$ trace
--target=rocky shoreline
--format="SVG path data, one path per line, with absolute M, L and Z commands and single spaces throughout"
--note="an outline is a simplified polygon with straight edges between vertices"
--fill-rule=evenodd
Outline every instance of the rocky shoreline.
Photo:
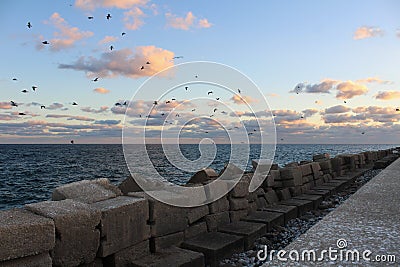
M 311 211 L 298 218 L 296 218 L 288 222 L 284 227 L 280 226 L 275 226 L 271 232 L 260 238 L 256 239 L 253 248 L 244 252 L 233 254 L 231 258 L 225 259 L 220 262 L 220 266 L 227 267 L 240 267 L 244 266 L 255 267 L 261 266 L 267 262 L 257 259 L 257 253 L 259 250 L 263 250 L 265 245 L 268 247 L 268 250 L 277 250 L 284 249 L 289 244 L 295 240 L 328 214 L 339 206 L 360 188 L 374 177 L 379 174 L 382 169 L 372 169 L 367 171 L 353 182 L 349 187 L 338 193 L 330 196 L 319 204 L 318 210 Z

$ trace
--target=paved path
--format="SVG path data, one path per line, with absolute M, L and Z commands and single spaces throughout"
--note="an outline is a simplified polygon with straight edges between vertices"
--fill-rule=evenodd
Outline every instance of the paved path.
M 333 252 L 332 255 L 338 255 L 338 260 L 332 260 L 327 253 L 323 262 L 298 261 L 289 261 L 285 262 L 280 261 L 275 257 L 273 261 L 265 264 L 265 266 L 384 266 L 400 266 L 400 159 L 398 159 L 372 179 L 335 210 L 330 213 L 296 240 L 285 248 L 286 251 L 297 250 L 301 256 L 302 251 L 314 249 L 317 251 L 316 255 L 319 256 L 322 250 L 331 248 L 339 251 L 337 253 Z M 362 254 L 365 250 L 369 250 L 373 253 L 368 257 L 374 259 L 376 255 L 386 255 L 391 254 L 396 256 L 396 263 L 378 262 L 367 261 L 362 259 Z M 346 251 L 350 250 L 358 250 L 360 257 L 360 261 L 346 261 Z M 338 239 L 346 240 L 340 244 L 347 243 L 347 247 L 343 249 L 339 249 L 337 245 Z M 341 261 L 339 260 L 341 253 L 343 256 Z M 289 258 L 287 252 L 284 257 Z M 349 254 L 348 258 L 351 259 L 351 255 Z

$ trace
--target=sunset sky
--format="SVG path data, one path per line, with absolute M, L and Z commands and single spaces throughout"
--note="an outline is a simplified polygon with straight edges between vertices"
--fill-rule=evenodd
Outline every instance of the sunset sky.
M 400 1 L 388 1 L 230 1 L 226 0 L 178 1 L 124 0 L 15 1 L 2 0 L 0 4 L 0 59 L 0 144 L 13 143 L 67 143 L 73 139 L 77 143 L 120 143 L 126 106 L 115 106 L 130 100 L 144 81 L 157 72 L 177 64 L 194 61 L 212 61 L 231 66 L 249 77 L 259 88 L 267 100 L 274 116 L 278 143 L 400 143 L 400 94 Z M 198 142 L 202 137 L 215 138 L 216 142 L 224 143 L 217 120 L 232 128 L 238 123 L 233 115 L 241 112 L 241 121 L 252 129 L 252 118 L 247 116 L 242 108 L 242 100 L 257 103 L 258 99 L 246 94 L 246 87 L 241 94 L 221 95 L 221 101 L 234 108 L 233 112 L 219 113 L 215 118 L 193 122 L 184 132 L 184 142 Z M 155 99 L 149 92 L 130 104 L 125 122 L 135 126 Z M 201 105 L 184 102 L 188 97 L 183 90 L 172 95 L 177 100 L 170 105 L 187 107 L 179 110 L 181 115 L 173 120 L 183 120 L 196 108 L 201 115 Z M 162 106 L 149 121 L 153 132 L 160 132 Z M 190 96 L 207 97 L 207 88 L 193 86 Z M 267 110 L 255 110 L 261 114 Z

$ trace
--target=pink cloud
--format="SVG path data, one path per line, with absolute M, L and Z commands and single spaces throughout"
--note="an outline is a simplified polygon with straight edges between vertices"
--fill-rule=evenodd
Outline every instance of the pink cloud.
M 99 87 L 100 88 L 95 88 L 93 91 L 96 93 L 103 94 L 107 94 L 111 91 L 105 88 Z
M 364 85 L 355 83 L 352 81 L 345 81 L 347 82 L 342 82 L 337 85 L 336 87 L 337 91 L 336 98 L 341 99 L 350 99 L 356 96 L 364 95 L 368 92 L 368 88 Z
M 199 28 L 209 28 L 213 25 L 206 19 L 200 19 L 198 24 Z
M 399 99 L 400 97 L 400 91 L 379 91 L 378 94 L 375 95 L 375 98 L 381 100 L 386 100 Z
M 118 38 L 114 36 L 105 36 L 101 41 L 100 39 L 99 44 L 105 44 L 114 42 L 118 40 Z
M 234 103 L 239 105 L 244 104 L 256 103 L 259 102 L 258 100 L 253 98 L 249 96 L 235 94 L 231 99 Z
M 354 32 L 353 39 L 356 40 L 364 39 L 373 37 L 382 36 L 384 33 L 381 29 L 377 27 L 363 26 L 364 27 L 360 27 Z
M 0 109 L 11 109 L 12 107 L 10 103 L 11 102 L 0 102 Z
M 150 1 L 146 0 L 76 0 L 75 2 L 75 6 L 81 9 L 88 10 L 93 10 L 97 8 L 111 8 L 128 9 L 138 5 L 138 6 L 142 6 L 147 4 Z
M 131 30 L 136 30 L 140 28 L 144 23 L 143 19 L 142 18 L 146 16 L 142 10 L 138 7 L 133 7 L 132 9 L 126 12 L 124 12 L 124 16 L 123 20 L 125 24 L 124 25 L 126 29 Z

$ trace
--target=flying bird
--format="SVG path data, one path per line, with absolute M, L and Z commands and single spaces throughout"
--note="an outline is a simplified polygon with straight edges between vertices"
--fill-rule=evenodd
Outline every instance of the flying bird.
M 239 94 L 241 93 L 241 90 L 239 89 L 237 89 Z
M 192 113 L 193 112 L 197 109 L 192 109 Z
M 123 104 L 125 106 L 128 104 L 126 100 Z
M 74 144 L 74 140 L 71 140 L 70 143 L 73 144 Z
M 344 103 L 347 103 L 345 100 Z
M 176 101 L 176 98 L 173 98 L 170 100 L 175 101 Z
M 187 91 L 188 90 L 188 86 L 185 86 L 185 90 Z
M 219 96 L 217 99 L 216 97 L 216 100 L 220 100 Z
M 41 105 L 41 109 L 45 109 L 45 106 L 43 105 Z
M 30 22 L 28 22 L 26 26 L 29 28 L 33 27 L 32 26 Z
M 156 101 L 154 101 L 153 104 L 156 105 L 159 103 Z
M 179 59 L 184 57 L 182 56 L 177 56 L 173 57 L 173 59 Z
M 14 101 L 10 101 L 11 105 L 11 106 L 18 107 L 18 106 Z
M 164 116 L 165 114 L 166 113 L 161 113 L 161 116 Z
M 109 12 L 106 17 L 107 21 L 108 20 L 113 17 L 111 15 Z
M 366 133 L 364 132 L 360 133 L 364 135 Z
M 22 115 L 22 116 L 27 114 L 21 112 L 19 113 L 18 114 L 18 115 Z
M 97 77 L 92 80 L 93 82 L 97 82 L 99 78 Z
M 121 35 L 122 36 L 126 35 L 126 33 L 124 32 L 122 32 Z
M 144 68 L 144 66 L 141 66 L 141 70 L 145 69 Z
M 146 63 L 147 64 L 151 64 L 148 60 Z
M 216 112 L 217 110 L 217 108 L 214 108 L 213 112 Z
M 198 78 L 198 75 L 195 75 L 195 78 Z
M 227 112 L 225 111 L 220 112 L 223 114 L 227 114 Z
M 79 105 L 75 102 L 73 102 L 72 105 Z
M 35 90 L 39 87 L 35 86 L 32 86 L 32 90 L 35 91 L 37 91 Z
M 14 78 L 11 80 L 16 81 L 17 81 L 17 78 Z
M 91 20 L 95 17 L 92 16 L 88 16 L 88 19 Z
M 41 44 L 47 45 L 50 43 L 46 40 L 41 42 L 43 43 Z
M 24 93 L 28 93 L 29 92 L 25 89 L 20 92 Z
M 111 51 L 115 48 L 111 45 L 110 48 Z
M 400 109 L 398 108 L 396 108 L 396 111 L 400 111 Z
M 121 106 L 121 104 L 119 103 L 115 103 L 115 106 Z
M 166 104 L 168 104 L 172 102 L 168 100 L 167 102 L 166 100 Z
M 213 91 L 210 91 L 207 93 L 208 95 L 213 94 Z

